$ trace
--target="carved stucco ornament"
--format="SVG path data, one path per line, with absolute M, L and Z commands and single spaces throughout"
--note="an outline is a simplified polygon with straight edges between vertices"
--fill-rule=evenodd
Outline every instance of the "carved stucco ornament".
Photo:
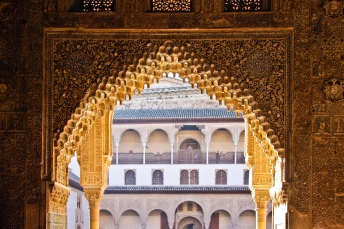
M 338 78 L 334 78 L 324 82 L 323 89 L 323 91 L 325 95 L 325 99 L 333 102 L 337 101 L 342 100 L 344 99 L 344 80 L 336 79 Z
M 323 7 L 325 10 L 325 14 L 328 16 L 335 18 L 343 15 L 344 5 L 343 0 L 325 0 Z

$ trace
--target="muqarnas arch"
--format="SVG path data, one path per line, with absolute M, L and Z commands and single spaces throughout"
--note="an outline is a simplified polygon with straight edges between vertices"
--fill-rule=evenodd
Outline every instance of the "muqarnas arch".
M 280 142 L 251 94 L 244 84 L 239 85 L 234 77 L 224 79 L 214 67 L 210 68 L 200 65 L 198 60 L 195 56 L 189 57 L 184 47 L 173 46 L 172 42 L 167 42 L 149 54 L 145 53 L 139 61 L 135 62 L 119 74 L 108 77 L 104 76 L 98 87 L 88 92 L 60 134 L 55 136 L 54 145 L 53 177 L 55 181 L 49 195 L 49 216 L 48 227 L 54 224 L 56 216 L 66 217 L 66 202 L 69 194 L 68 181 L 68 165 L 72 157 L 76 152 L 78 162 L 80 166 L 80 183 L 84 189 L 84 193 L 90 204 L 90 229 L 99 229 L 99 207 L 104 191 L 107 186 L 107 173 L 112 157 L 112 120 L 115 106 L 126 100 L 131 99 L 133 95 L 138 94 L 145 88 L 149 88 L 152 83 L 159 83 L 161 78 L 175 77 L 189 83 L 194 87 L 200 88 L 201 92 L 209 95 L 210 99 L 215 99 L 237 113 L 237 117 L 243 117 L 245 121 L 245 160 L 251 174 L 249 184 L 256 207 L 256 221 L 257 228 L 266 228 L 266 221 L 267 203 L 271 198 L 275 207 L 286 204 L 286 196 L 284 192 L 282 182 L 284 178 L 284 149 L 280 147 Z

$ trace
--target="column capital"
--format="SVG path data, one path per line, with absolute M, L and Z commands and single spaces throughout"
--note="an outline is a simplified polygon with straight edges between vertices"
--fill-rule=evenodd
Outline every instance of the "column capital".
M 49 209 L 49 212 L 53 213 L 64 214 L 66 213 L 66 205 L 68 198 L 70 194 L 70 188 L 61 184 L 57 182 L 53 182 L 51 186 L 50 187 Z
M 84 188 L 84 192 L 85 196 L 89 203 L 90 207 L 95 207 L 99 208 L 101 199 L 103 198 L 104 192 L 103 188 Z
M 261 189 L 251 188 L 253 200 L 254 200 L 256 204 L 256 208 L 259 209 L 267 209 L 267 204 L 270 199 L 270 196 L 269 189 Z

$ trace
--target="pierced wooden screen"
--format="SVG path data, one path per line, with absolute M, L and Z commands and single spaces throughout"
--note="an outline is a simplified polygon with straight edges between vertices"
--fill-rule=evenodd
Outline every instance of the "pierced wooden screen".
M 196 170 L 192 170 L 190 174 L 190 184 L 199 184 L 199 182 L 198 171 Z
M 227 183 L 227 179 L 226 172 L 222 170 L 219 170 L 216 174 L 216 184 L 219 185 L 226 185 Z
M 163 173 L 159 170 L 155 170 L 157 171 L 154 171 L 153 175 L 152 184 L 155 185 L 162 185 L 163 183 Z
M 211 220 L 210 222 L 209 229 L 219 229 L 219 213 L 213 213 L 211 216 Z
M 176 12 L 180 11 L 185 12 L 190 12 L 191 10 L 191 0 L 152 0 L 151 4 L 152 6 L 152 11 L 172 11 Z
M 88 12 L 93 12 L 110 11 L 114 11 L 114 5 L 115 7 L 114 0 L 82 0 L 82 7 L 83 11 Z
M 249 183 L 249 170 L 247 170 L 246 172 L 245 170 L 244 177 L 244 185 L 248 185 Z
M 125 185 L 136 185 L 136 179 L 135 172 L 131 170 L 130 170 L 126 172 L 125 177 Z
M 263 6 L 263 0 L 225 0 L 225 11 L 243 11 L 266 10 L 265 7 L 261 7 Z M 265 2 L 269 2 L 266 0 L 265 0 Z M 264 6 L 266 5 L 268 4 L 264 4 Z
M 160 228 L 163 229 L 169 229 L 168 218 L 166 213 L 165 212 L 161 212 L 160 223 Z
M 192 211 L 193 209 L 193 204 L 192 203 L 188 203 L 187 206 L 187 211 Z
M 186 170 L 182 170 L 180 174 L 180 184 L 183 185 L 188 185 L 189 183 L 188 171 Z

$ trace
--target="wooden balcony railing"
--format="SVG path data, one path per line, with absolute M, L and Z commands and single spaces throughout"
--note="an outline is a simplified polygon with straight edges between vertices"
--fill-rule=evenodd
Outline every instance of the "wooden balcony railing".
M 200 150 L 180 150 L 177 152 L 173 153 L 173 164 L 206 164 L 206 159 L 207 153 Z M 229 152 L 208 152 L 208 164 L 233 164 L 235 163 L 234 159 L 235 151 L 231 151 Z M 151 152 L 145 152 L 145 164 L 171 164 L 171 152 L 166 152 L 161 153 L 159 152 L 155 153 Z M 118 164 L 143 164 L 143 152 L 134 152 L 118 152 Z M 245 164 L 244 152 L 236 152 L 236 164 Z M 116 164 L 116 154 L 114 153 L 112 161 L 112 164 Z

